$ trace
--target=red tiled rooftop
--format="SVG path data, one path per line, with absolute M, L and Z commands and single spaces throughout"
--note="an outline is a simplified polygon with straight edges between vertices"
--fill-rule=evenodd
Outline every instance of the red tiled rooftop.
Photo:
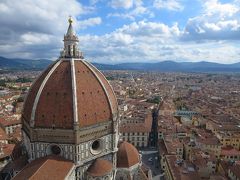
M 167 161 L 170 169 L 171 171 L 172 177 L 173 175 L 174 180 L 200 180 L 199 174 L 197 172 L 192 165 L 188 162 L 183 162 L 186 164 L 181 166 L 180 166 L 176 164 L 177 158 L 177 156 L 175 155 L 167 155 L 166 158 Z M 188 167 L 190 167 L 194 170 L 192 171 L 188 171 Z M 185 168 L 186 166 L 187 168 Z
M 54 180 L 65 179 L 68 174 L 73 167 L 74 166 L 73 162 L 70 161 L 58 156 L 50 155 L 52 156 L 48 156 L 34 160 L 24 167 L 24 169 L 17 174 L 13 179 L 14 180 L 27 180 L 25 179 L 34 180 Z
M 230 146 L 226 147 L 223 147 L 221 151 L 221 155 L 228 156 L 240 156 L 240 151 Z
M 2 145 L 2 149 L 4 154 L 3 155 L 2 154 L 0 158 L 6 157 L 11 155 L 14 149 L 15 145 L 16 144 L 2 144 L 1 147 Z
M 87 173 L 92 176 L 97 177 L 105 176 L 107 174 L 111 172 L 113 167 L 112 163 L 106 160 L 102 159 L 96 159 L 90 167 L 88 168 Z
M 122 168 L 128 168 L 140 162 L 139 154 L 136 148 L 131 144 L 125 141 L 121 143 L 120 142 L 119 148 L 117 154 L 117 167 Z
M 5 132 L 1 127 L 0 130 L 0 140 L 7 140 L 8 138 L 7 134 Z
M 74 118 L 74 105 L 72 74 L 75 70 L 76 90 L 76 109 L 78 117 L 79 126 L 84 127 L 96 124 L 97 123 L 104 122 L 112 120 L 113 115 L 117 114 L 118 108 L 117 101 L 110 85 L 103 75 L 92 65 L 90 63 L 80 60 L 74 60 L 74 67 L 72 67 L 70 61 L 66 61 L 62 60 L 56 67 L 56 69 L 51 72 L 53 66 L 50 66 L 35 82 L 32 86 L 25 101 L 23 113 L 22 117 L 26 122 L 30 122 L 31 114 L 36 116 L 34 120 L 36 127 L 49 128 L 53 128 L 51 127 L 69 129 L 73 128 Z M 34 112 L 33 107 L 38 92 L 40 92 L 38 101 L 37 101 L 35 114 L 32 114 Z M 42 92 L 38 91 L 42 84 L 43 86 Z M 55 64 L 60 61 L 58 60 Z
M 139 132 L 150 132 L 152 127 L 152 117 L 151 113 L 148 113 L 145 118 L 144 122 L 136 123 L 122 123 L 122 125 L 120 127 L 120 132 L 122 133 Z
M 0 118 L 0 122 L 1 126 L 6 127 L 7 126 L 20 124 L 22 122 L 19 120 L 15 119 L 11 120 L 7 120 L 3 118 Z

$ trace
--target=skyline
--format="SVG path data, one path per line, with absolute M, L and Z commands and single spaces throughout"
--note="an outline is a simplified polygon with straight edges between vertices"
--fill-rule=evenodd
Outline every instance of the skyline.
M 207 1 L 199 0 L 190 1 L 184 0 L 154 0 L 150 1 L 132 0 L 119 0 L 109 1 L 101 0 L 79 1 L 72 0 L 50 1 L 32 1 L 26 0 L 19 2 L 8 0 L 4 2 L 0 2 L 0 12 L 2 15 L 0 18 L 0 56 L 11 58 L 51 59 L 52 60 L 56 59 L 59 55 L 60 50 L 63 46 L 62 40 L 68 25 L 67 20 L 70 14 L 74 20 L 74 27 L 79 37 L 80 42 L 79 47 L 84 54 L 85 58 L 95 62 L 102 63 L 114 64 L 126 62 L 155 62 L 167 60 L 173 60 L 177 62 L 189 61 L 194 62 L 201 61 L 205 61 L 221 63 L 234 63 L 239 62 L 240 56 L 239 50 L 240 24 L 239 18 L 240 6 L 240 0 L 229 1 L 225 0 L 220 1 L 216 0 L 211 0 Z

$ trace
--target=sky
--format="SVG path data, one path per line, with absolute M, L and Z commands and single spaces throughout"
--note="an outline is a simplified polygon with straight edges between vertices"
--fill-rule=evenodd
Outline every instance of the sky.
M 170 60 L 181 62 L 192 62 L 205 61 L 230 64 L 229 63 L 240 62 L 240 0 L 23 0 L 19 1 L 13 0 L 0 0 L 0 56 L 11 58 L 48 59 L 54 60 L 59 57 L 59 53 L 63 46 L 63 35 L 66 33 L 68 25 L 68 17 L 71 15 L 74 21 L 73 25 L 79 38 L 79 48 L 83 52 L 86 59 L 92 62 L 114 64 L 126 62 L 156 62 Z

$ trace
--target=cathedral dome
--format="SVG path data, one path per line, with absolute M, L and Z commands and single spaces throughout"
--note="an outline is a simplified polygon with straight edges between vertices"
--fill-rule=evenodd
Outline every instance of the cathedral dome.
M 140 159 L 139 154 L 136 148 L 131 144 L 125 141 L 121 143 L 120 142 L 119 148 L 117 154 L 117 167 L 120 168 L 128 168 L 139 163 L 140 163 Z
M 23 121 L 23 125 L 27 124 L 31 127 L 40 128 L 75 129 L 86 127 L 116 119 L 118 109 L 117 102 L 113 91 L 110 85 L 102 73 L 91 64 L 84 60 L 82 52 L 79 51 L 78 46 L 78 38 L 74 33 L 72 26 L 72 21 L 70 18 L 68 31 L 64 37 L 64 48 L 61 53 L 60 58 L 47 68 L 32 85 L 26 98 L 25 101 L 22 117 Z
M 63 59 L 59 59 L 46 69 L 34 83 L 30 89 L 26 99 L 22 117 L 26 123 L 30 123 L 32 127 L 43 128 L 57 128 L 72 129 L 76 122 L 80 127 L 84 127 L 111 120 L 113 116 L 117 113 L 117 102 L 113 91 L 107 80 L 105 78 L 103 74 L 92 65 L 84 60 L 76 59 L 67 60 Z
M 111 166 L 115 170 L 117 147 L 119 135 L 118 130 L 118 106 L 114 91 L 102 73 L 95 67 L 84 59 L 83 54 L 78 48 L 78 38 L 73 29 L 71 19 L 69 19 L 69 26 L 67 32 L 64 36 L 64 47 L 60 54 L 60 57 L 47 68 L 36 80 L 32 85 L 25 99 L 22 115 L 22 129 L 23 143 L 29 158 L 28 162 L 34 161 L 45 156 L 56 155 L 71 161 L 76 165 L 76 170 L 80 180 L 95 174 L 109 172 L 105 176 L 112 177 Z M 103 171 L 95 171 L 94 168 L 100 165 L 104 167 Z M 99 158 L 108 159 L 109 163 L 104 161 L 94 161 Z M 87 174 L 87 170 L 92 163 L 94 163 L 89 170 L 89 174 Z

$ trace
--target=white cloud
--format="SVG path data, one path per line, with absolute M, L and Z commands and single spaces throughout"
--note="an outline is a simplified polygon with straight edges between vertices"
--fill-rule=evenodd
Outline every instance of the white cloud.
M 209 29 L 210 30 L 215 31 L 219 31 L 222 29 L 220 27 L 213 23 L 205 23 L 205 27 Z
M 76 22 L 76 17 L 80 16 L 80 15 L 92 13 L 94 10 L 93 8 L 84 6 L 76 0 L 38 0 L 34 1 L 28 0 L 17 1 L 13 0 L 6 0 L 0 2 L 0 20 L 1 24 L 0 29 L 0 42 L 1 46 L 0 49 L 1 55 L 9 57 L 14 56 L 19 56 L 22 58 L 36 58 L 41 57 L 48 58 L 57 55 L 59 50 L 62 46 L 61 41 L 65 32 L 66 32 L 68 24 L 67 21 L 69 15 L 72 15 Z M 96 17 L 97 18 L 90 18 L 84 21 L 78 22 L 85 28 L 89 26 L 97 25 L 102 22 L 100 18 Z
M 10 12 L 10 8 L 4 4 L 2 3 L 0 3 L 0 12 L 6 12 L 4 13 L 9 12 Z
M 143 2 L 140 0 L 136 0 L 132 1 L 132 9 L 127 11 L 123 13 L 116 12 L 112 13 L 110 13 L 106 16 L 109 17 L 118 17 L 126 19 L 131 19 L 129 20 L 135 21 L 136 17 L 143 17 L 141 16 L 149 17 L 151 17 L 149 18 L 154 17 L 154 13 L 150 11 L 147 7 L 144 7 Z
M 135 21 L 136 17 L 141 17 L 146 15 L 151 18 L 152 17 L 154 17 L 154 13 L 153 13 L 147 9 L 148 8 L 141 6 L 139 6 L 134 9 L 128 12 L 124 13 L 110 13 L 106 16 L 109 17 L 118 17 L 126 19 L 131 19 L 129 20 Z
M 124 25 L 123 27 L 118 29 L 111 33 L 101 36 L 90 36 L 92 35 L 85 36 L 81 36 L 80 39 L 81 44 L 80 47 L 85 53 L 87 58 L 89 58 L 99 62 L 106 62 L 106 60 L 110 63 L 114 63 L 131 60 L 132 61 L 152 61 L 161 59 L 166 58 L 167 54 L 171 54 L 172 49 L 175 49 L 175 47 L 171 48 L 173 46 L 174 39 L 180 35 L 180 32 L 176 24 L 170 27 L 164 24 L 160 23 L 140 21 L 141 22 L 135 22 L 128 25 Z M 163 51 L 159 50 L 163 47 Z M 168 48 L 165 47 L 169 44 Z M 162 56 L 159 55 L 162 54 Z
M 151 22 L 148 20 L 137 21 L 137 17 L 145 18 L 153 15 L 150 8 L 146 6 L 141 0 L 133 0 L 133 5 L 127 4 L 117 6 L 122 9 L 118 12 L 120 17 L 125 16 L 129 19 L 136 21 L 129 24 L 127 24 L 106 34 L 100 35 L 94 35 L 86 34 L 79 37 L 80 41 L 80 48 L 84 53 L 86 58 L 93 61 L 105 63 L 134 62 L 150 62 L 165 60 L 188 61 L 200 61 L 205 60 L 219 62 L 236 62 L 240 57 L 239 50 L 231 40 L 239 39 L 240 33 L 239 3 L 236 2 L 231 4 L 227 3 L 223 4 L 215 0 L 207 1 L 203 2 L 203 12 L 199 15 L 189 20 L 184 30 L 180 29 L 177 23 L 169 25 L 159 22 Z M 74 26 L 79 30 L 85 28 L 98 25 L 102 23 L 101 17 L 89 17 L 83 21 L 82 15 L 91 13 L 95 9 L 81 5 L 78 1 L 72 0 L 53 0 L 49 1 L 45 0 L 37 1 L 22 0 L 22 2 L 9 0 L 0 3 L 0 20 L 1 24 L 0 29 L 0 51 L 2 56 L 28 58 L 49 58 L 58 56 L 60 48 L 62 48 L 62 38 L 68 27 L 67 18 L 71 14 L 75 20 Z M 178 4 L 173 3 L 166 7 L 170 10 L 180 10 L 184 7 L 177 0 Z M 92 0 L 94 6 L 99 0 Z M 65 4 L 69 4 L 67 9 Z M 181 40 L 191 40 L 186 42 Z M 171 0 L 167 2 L 174 2 Z
M 239 11 L 239 7 L 236 6 L 236 5 L 228 3 L 222 4 L 224 3 L 221 3 L 217 0 L 209 0 L 204 2 L 203 7 L 205 11 L 206 14 L 210 16 L 214 15 L 215 14 L 216 14 L 221 17 L 227 16 L 231 16 L 238 12 Z
M 102 23 L 102 21 L 101 17 L 93 17 L 95 18 L 90 18 L 85 20 L 79 21 L 77 23 L 80 29 L 84 29 L 88 27 L 98 25 Z
M 101 0 L 91 0 L 88 2 L 92 5 L 98 4 L 97 3 Z
M 203 4 L 203 11 L 200 15 L 188 20 L 187 24 L 185 28 L 185 32 L 183 38 L 185 40 L 198 40 L 196 41 L 203 40 L 233 40 L 240 39 L 240 8 L 239 4 L 235 3 L 222 3 L 217 0 L 210 0 L 208 1 L 204 1 Z
M 55 38 L 51 35 L 45 34 L 36 33 L 32 33 L 28 32 L 30 33 L 26 33 L 22 35 L 21 35 L 20 39 L 21 39 L 23 43 L 28 45 L 47 44 L 50 42 L 50 39 Z
M 158 9 L 165 9 L 173 11 L 181 11 L 185 8 L 184 7 L 179 1 L 180 0 L 154 0 L 153 6 Z
M 132 43 L 133 41 L 132 37 L 131 36 L 127 34 L 119 33 L 115 32 L 117 33 L 114 33 L 111 35 L 113 39 L 112 40 L 113 42 L 118 44 L 119 45 L 127 45 Z
M 162 23 L 141 21 L 139 22 L 134 22 L 117 29 L 111 33 L 100 36 L 92 35 L 80 36 L 80 47 L 83 51 L 86 59 L 94 62 L 107 63 L 136 62 L 155 62 L 164 60 L 187 61 L 203 61 L 203 60 L 222 63 L 232 63 L 237 61 L 240 56 L 237 47 L 235 47 L 234 43 L 226 41 L 213 42 L 211 41 L 203 43 L 196 43 L 192 41 L 187 42 L 187 43 L 180 40 L 183 33 L 179 28 L 177 23 L 171 26 Z
M 121 28 L 115 31 L 118 32 L 129 34 L 137 37 L 141 36 L 142 37 L 150 37 L 148 38 L 155 37 L 153 38 L 159 37 L 165 39 L 170 37 L 170 38 L 179 36 L 180 35 L 180 31 L 178 27 L 177 23 L 170 27 L 162 23 L 152 22 L 139 21 L 139 22 L 135 23 L 137 22 L 132 23 L 129 25 L 125 25 Z
M 132 7 L 133 5 L 133 0 L 113 0 L 109 3 L 111 7 L 116 8 L 121 8 L 128 9 Z

